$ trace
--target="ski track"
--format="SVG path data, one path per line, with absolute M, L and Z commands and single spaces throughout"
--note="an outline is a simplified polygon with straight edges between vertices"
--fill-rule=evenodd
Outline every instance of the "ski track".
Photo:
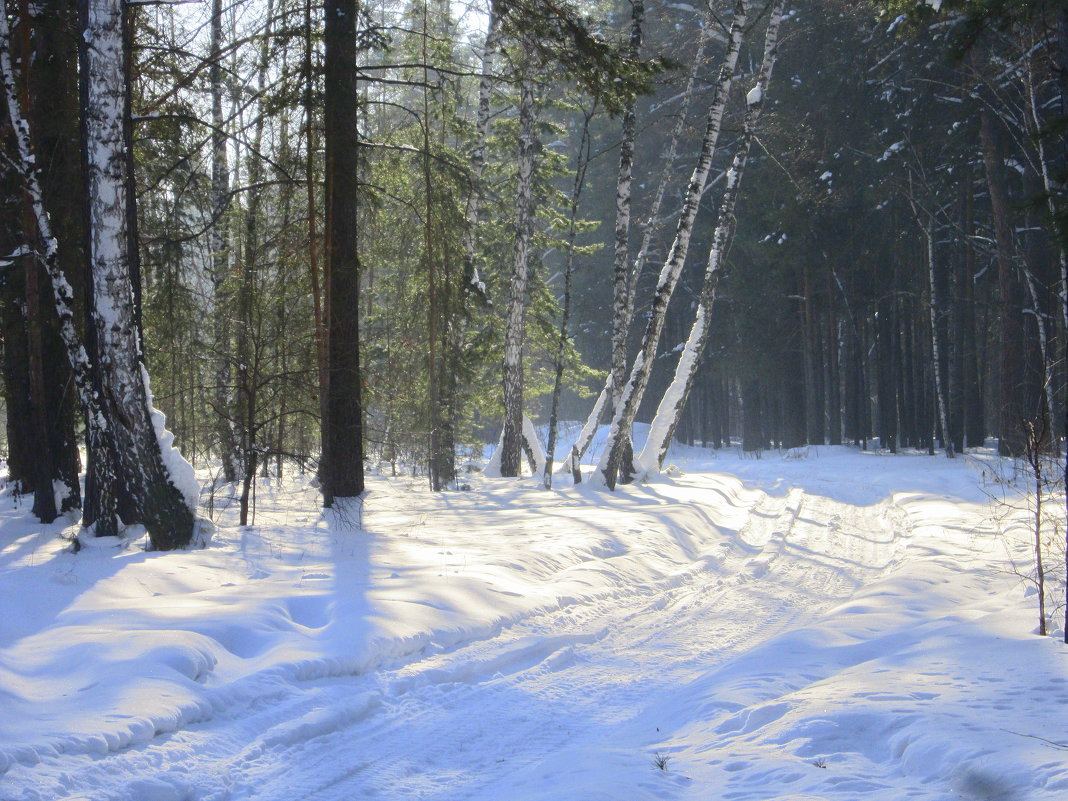
M 718 546 L 723 553 L 700 554 L 687 569 L 651 582 L 562 599 L 477 638 L 445 648 L 429 647 L 367 674 L 302 680 L 281 672 L 259 679 L 244 697 L 235 691 L 208 719 L 106 756 L 68 754 L 45 758 L 31 771 L 36 781 L 17 801 L 65 798 L 98 801 L 237 801 L 241 799 L 336 800 L 378 796 L 387 799 L 507 799 L 537 786 L 549 764 L 567 764 L 567 755 L 618 741 L 619 747 L 640 751 L 659 740 L 658 729 L 638 723 L 672 700 L 673 691 L 772 637 L 811 620 L 894 566 L 908 544 L 910 529 L 906 514 L 889 499 L 871 507 L 856 507 L 792 489 L 780 497 L 750 490 L 734 502 L 743 504 L 744 523 Z M 426 508 L 370 518 L 371 528 L 402 537 L 429 526 Z M 432 514 L 458 514 L 493 504 L 471 492 L 463 501 L 447 501 Z M 678 485 L 652 485 L 660 503 L 682 503 L 670 497 Z M 683 487 L 711 493 L 723 491 L 694 477 Z M 641 523 L 634 523 L 628 533 L 641 548 Z M 116 782 L 115 776 L 162 776 Z M 17 800 L 0 790 L 2 801 Z

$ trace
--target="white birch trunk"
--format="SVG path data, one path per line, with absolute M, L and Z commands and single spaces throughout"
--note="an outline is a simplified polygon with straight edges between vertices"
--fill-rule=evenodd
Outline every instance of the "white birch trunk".
M 925 231 L 929 286 L 929 321 L 931 333 L 933 369 L 939 420 L 942 429 L 944 449 L 948 458 L 954 458 L 953 444 L 948 425 L 948 413 L 940 365 L 941 344 L 937 325 L 938 311 L 938 300 L 936 292 L 935 257 L 933 221 L 928 221 Z
M 533 475 L 544 475 L 548 458 L 537 436 L 535 427 L 529 417 L 522 415 L 520 443 L 521 453 L 527 456 L 529 466 Z M 490 457 L 483 469 L 483 475 L 490 478 L 517 477 L 521 474 L 521 467 L 513 476 L 503 476 L 501 469 L 501 462 L 503 451 L 503 430 L 502 435 L 499 439 L 495 451 Z
M 1036 94 L 1032 58 L 1028 57 L 1026 61 L 1027 67 L 1027 79 L 1028 109 L 1033 125 L 1034 140 L 1037 148 L 1038 163 L 1049 214 L 1052 219 L 1056 219 L 1057 207 L 1057 187 L 1052 179 L 1044 139 L 1041 133 L 1044 127 Z M 1045 319 L 1041 313 L 1033 275 L 1025 268 L 1025 275 L 1039 327 L 1046 386 L 1045 393 L 1050 425 L 1054 422 L 1053 374 L 1051 361 L 1047 356 L 1047 343 Z M 1068 332 L 1068 253 L 1061 238 L 1056 236 L 1060 282 L 1058 290 L 1062 320 L 1065 331 Z
M 647 442 L 635 463 L 638 480 L 662 466 L 688 397 L 709 336 L 712 308 L 725 257 L 733 234 L 735 209 L 746 164 L 767 93 L 778 52 L 778 33 L 782 18 L 784 0 L 778 0 L 772 8 L 766 35 L 763 60 L 756 84 L 746 96 L 747 104 L 744 122 L 744 135 L 727 174 L 726 183 L 694 322 L 682 352 L 672 381 L 661 400 L 651 425 Z
M 633 316 L 633 300 L 638 282 L 646 261 L 653 237 L 657 229 L 663 201 L 671 176 L 677 152 L 678 143 L 684 128 L 698 70 L 702 61 L 708 36 L 706 26 L 701 29 L 693 66 L 688 76 L 686 87 L 682 96 L 682 105 L 678 111 L 654 197 L 648 216 L 642 226 L 642 241 L 630 272 L 625 330 L 629 331 Z M 592 442 L 606 408 L 613 381 L 613 374 L 610 370 L 605 386 L 600 392 L 569 457 L 561 465 L 560 472 L 569 472 L 579 477 L 578 465 Z
M 699 68 L 703 61 L 705 49 L 708 39 L 709 22 L 706 18 L 700 32 L 693 66 L 688 76 L 680 107 L 670 136 L 668 149 L 664 157 L 664 164 L 658 182 L 653 202 L 645 222 L 642 226 L 642 240 L 631 271 L 629 296 L 632 302 L 628 310 L 628 327 L 633 314 L 633 297 L 652 243 L 652 239 L 658 227 L 663 201 L 672 173 L 680 138 L 684 129 Z
M 621 398 L 615 409 L 607 443 L 598 465 L 598 481 L 613 489 L 635 417 L 651 373 L 668 303 L 676 285 L 686 258 L 694 221 L 707 180 L 718 139 L 748 15 L 749 0 L 736 0 L 724 62 L 721 68 L 714 98 L 709 110 L 700 157 L 691 179 L 672 247 L 661 271 L 648 324 Z
M 128 100 L 126 82 L 122 0 L 83 0 L 82 69 L 83 95 L 86 99 L 83 127 L 87 188 L 89 198 L 90 322 L 95 331 L 97 381 L 102 391 L 102 411 L 107 419 L 120 503 L 127 524 L 144 523 L 154 548 L 166 550 L 187 545 L 193 536 L 194 513 L 167 473 L 160 442 L 154 430 L 142 372 L 142 349 L 136 320 L 135 295 L 131 277 L 128 181 L 124 121 Z
M 1054 382 L 1053 363 L 1049 356 L 1046 317 L 1043 311 L 1034 274 L 1026 265 L 1022 270 L 1028 290 L 1038 330 L 1040 353 L 1042 361 L 1044 374 L 1044 387 L 1043 391 L 1048 419 L 1052 422 L 1055 418 L 1055 405 L 1053 393 Z
M 72 288 L 58 265 L 58 243 L 52 233 L 49 218 L 45 209 L 40 180 L 28 124 L 19 105 L 12 61 L 10 31 L 6 13 L 0 8 L 0 72 L 8 114 L 18 152 L 18 160 L 14 165 L 19 173 L 36 221 L 39 251 L 36 255 L 44 266 L 49 277 L 59 322 L 59 332 L 65 348 L 86 422 L 88 448 L 105 451 L 108 435 L 107 421 L 101 410 L 99 399 L 93 388 L 89 359 L 74 324 Z M 100 534 L 117 534 L 116 502 L 112 480 L 100 485 L 100 506 L 111 513 L 98 528 Z
M 1044 138 L 1041 134 L 1046 124 L 1042 119 L 1038 101 L 1036 96 L 1033 59 L 1029 56 L 1026 60 L 1026 66 L 1028 111 L 1033 125 L 1033 137 L 1037 149 L 1038 163 L 1047 204 L 1047 209 L 1052 219 L 1057 215 L 1056 199 L 1058 192 L 1050 171 L 1050 161 L 1047 155 Z M 1066 331 L 1068 331 L 1068 253 L 1065 249 L 1063 241 L 1058 238 L 1058 258 L 1060 278 L 1059 296 L 1063 323 Z
M 513 267 L 510 285 L 503 363 L 504 419 L 501 443 L 501 474 L 505 477 L 518 476 L 520 471 L 523 403 L 523 353 L 528 282 L 533 228 L 533 181 L 535 161 L 534 142 L 534 87 L 531 80 L 524 78 L 520 83 L 518 176 Z
M 622 397 L 627 365 L 627 340 L 632 304 L 629 259 L 629 240 L 635 135 L 636 131 L 636 101 L 631 99 L 623 115 L 619 165 L 617 174 L 616 215 L 614 230 L 613 301 L 612 349 L 610 370 L 613 409 L 618 405 Z M 643 0 L 632 0 L 632 25 L 630 43 L 631 56 L 637 57 L 641 47 L 644 6 Z M 630 476 L 633 451 L 629 438 L 622 451 L 620 473 Z
M 628 312 L 632 305 L 629 263 L 629 239 L 634 153 L 634 143 L 636 132 L 636 100 L 630 99 L 623 117 L 616 195 L 616 214 L 614 230 L 613 295 L 613 319 L 611 369 L 613 405 L 618 404 L 626 374 L 627 358 L 626 341 L 629 324 Z M 643 0 L 632 0 L 632 25 L 630 43 L 631 56 L 638 57 L 641 47 L 644 10 Z

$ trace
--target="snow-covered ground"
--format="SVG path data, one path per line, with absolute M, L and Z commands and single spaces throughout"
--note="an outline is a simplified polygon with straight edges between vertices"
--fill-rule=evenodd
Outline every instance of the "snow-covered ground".
M 981 455 L 959 460 L 821 448 L 791 459 L 676 449 L 674 475 L 611 494 L 584 486 L 543 491 L 536 481 L 471 478 L 469 491 L 432 495 L 420 479 L 374 477 L 363 508 L 321 516 L 316 492 L 303 479 L 260 483 L 255 525 L 241 530 L 224 511 L 210 549 L 172 554 L 145 553 L 138 544 L 97 544 L 71 555 L 63 526 L 38 526 L 10 495 L 0 498 L 0 787 L 2 801 L 89 799 L 135 801 L 425 799 L 478 801 L 700 799 L 1059 801 L 1068 798 L 1068 646 L 1036 635 L 1035 599 L 1018 573 L 1027 566 L 1026 509 L 992 503 L 994 459 Z

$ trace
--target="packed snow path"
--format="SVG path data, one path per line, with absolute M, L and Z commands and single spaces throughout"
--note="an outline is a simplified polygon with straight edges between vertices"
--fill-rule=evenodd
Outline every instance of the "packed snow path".
M 87 637 L 105 621 L 144 642 L 142 655 L 110 662 L 112 686 L 135 684 L 153 659 L 175 669 L 172 715 L 132 692 L 85 693 L 82 720 L 60 699 L 43 699 L 36 715 L 70 726 L 67 738 L 41 725 L 0 723 L 0 750 L 11 767 L 0 780 L 0 798 L 158 801 L 413 799 L 501 801 L 606 799 L 1046 799 L 1068 792 L 1068 768 L 1048 725 L 1049 705 L 1068 702 L 1064 651 L 1021 630 L 1013 653 L 991 653 L 991 640 L 1011 636 L 1002 623 L 985 639 L 974 623 L 999 618 L 1017 581 L 989 568 L 1006 554 L 987 507 L 974 497 L 892 492 L 857 479 L 857 457 L 842 471 L 830 458 L 807 467 L 736 465 L 755 482 L 702 471 L 610 495 L 584 488 L 546 493 L 525 482 L 485 482 L 469 492 L 433 495 L 409 480 L 376 481 L 358 521 L 316 520 L 313 490 L 264 491 L 258 527 L 221 530 L 209 552 L 135 558 L 127 571 L 103 577 L 44 630 L 26 639 L 38 657 L 37 679 L 50 636 Z M 2 555 L 7 569 L 92 571 L 94 554 L 27 559 L 26 541 L 16 539 Z M 964 467 L 926 479 L 928 489 L 959 491 Z M 26 641 L 11 644 L 0 667 L 14 677 L 26 658 Z M 173 632 L 133 614 L 159 598 Z M 193 636 L 202 660 L 172 645 Z M 1031 675 L 1007 666 L 1024 652 Z M 129 731 L 128 719 L 143 720 L 153 731 Z M 110 689 L 104 668 L 93 687 Z

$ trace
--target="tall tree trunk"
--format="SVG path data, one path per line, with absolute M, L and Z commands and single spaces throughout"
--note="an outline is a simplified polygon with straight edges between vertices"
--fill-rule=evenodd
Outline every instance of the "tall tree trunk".
M 327 418 L 323 427 L 323 456 L 322 487 L 325 507 L 333 506 L 335 499 L 359 496 L 364 490 L 362 413 L 359 350 L 359 259 L 357 246 L 358 170 L 359 145 L 357 103 L 357 0 L 327 0 L 325 7 L 325 122 L 327 222 L 326 260 L 327 266 L 328 361 Z
M 247 174 L 248 185 L 253 188 L 249 195 L 245 212 L 243 259 L 237 307 L 237 387 L 239 395 L 236 410 L 240 426 L 241 462 L 243 477 L 240 501 L 240 526 L 249 525 L 250 492 L 258 463 L 266 468 L 268 459 L 261 459 L 259 391 L 263 379 L 261 373 L 263 341 L 259 315 L 256 305 L 262 246 L 260 231 L 261 213 L 261 194 L 257 189 L 263 178 L 263 165 L 260 157 L 265 121 L 264 109 L 260 108 L 256 111 Z M 257 81 L 257 96 L 263 98 L 266 86 L 274 0 L 267 0 L 267 24 L 260 48 Z
M 960 286 L 961 298 L 959 306 L 960 314 L 959 324 L 962 336 L 963 372 L 962 378 L 964 417 L 964 441 L 967 446 L 978 447 L 983 445 L 986 433 L 984 417 L 983 391 L 979 368 L 975 314 L 975 280 L 976 274 L 975 249 L 972 243 L 974 234 L 974 183 L 969 169 L 964 185 L 964 250 Z
M 685 261 L 694 222 L 710 169 L 744 33 L 749 7 L 749 0 L 736 0 L 725 58 L 719 74 L 715 95 L 709 110 L 700 155 L 688 188 L 685 202 L 671 250 L 661 271 L 648 324 L 621 398 L 615 409 L 607 443 L 597 468 L 600 478 L 609 489 L 614 489 L 634 420 L 651 373 L 668 305 Z
M 431 488 L 437 492 L 455 483 L 455 427 L 458 410 L 456 371 L 462 358 L 461 312 L 457 298 L 467 293 L 466 283 L 457 288 L 451 268 L 450 250 L 445 237 L 441 237 L 440 248 L 435 225 L 439 216 L 437 186 L 433 166 L 431 127 L 434 117 L 431 112 L 432 79 L 429 42 L 431 35 L 429 2 L 422 5 L 421 57 L 423 63 L 422 110 L 422 149 L 421 160 L 424 195 L 423 221 L 424 225 L 423 257 L 428 289 L 428 352 L 427 357 L 429 442 L 428 475 Z
M 627 359 L 627 340 L 632 306 L 629 252 L 629 239 L 634 151 L 634 142 L 637 128 L 636 99 L 631 98 L 624 110 L 616 191 L 616 213 L 614 231 L 613 286 L 613 315 L 611 369 L 613 411 L 620 402 L 626 377 Z M 629 47 L 631 56 L 638 57 L 641 48 L 644 11 L 644 0 L 632 0 L 632 23 Z M 627 476 L 633 474 L 633 450 L 629 440 L 624 444 L 620 473 Z
M 941 430 L 945 452 L 948 458 L 954 458 L 954 445 L 950 432 L 948 412 L 947 393 L 944 382 L 946 378 L 946 358 L 943 334 L 943 320 L 945 313 L 940 285 L 937 275 L 933 220 L 928 220 L 924 231 L 926 256 L 929 285 L 929 302 L 928 306 L 932 352 L 932 366 L 937 404 L 939 425 Z
M 32 487 L 34 494 L 32 513 L 42 522 L 51 523 L 56 519 L 58 513 L 53 486 L 53 476 L 55 472 L 54 457 L 48 438 L 48 422 L 46 392 L 44 374 L 42 308 L 38 281 L 39 267 L 34 256 L 23 256 L 19 261 L 25 277 L 25 291 L 27 358 L 29 380 L 30 422 L 34 448 L 32 476 Z
M 964 453 L 966 416 L 965 405 L 965 362 L 966 358 L 964 325 L 965 269 L 964 251 L 967 246 L 962 243 L 962 247 L 954 248 L 952 268 L 946 271 L 947 294 L 946 299 L 949 315 L 947 323 L 948 341 L 950 352 L 947 402 L 951 430 L 949 434 L 956 452 Z M 959 225 L 963 231 L 964 203 L 957 203 Z M 967 188 L 961 185 L 961 195 L 962 201 Z
M 48 274 L 35 256 L 22 256 L 4 270 L 5 385 L 7 390 L 9 444 L 9 476 L 34 497 L 33 513 L 44 522 L 52 522 L 60 512 L 80 507 L 79 457 L 75 427 L 76 394 L 71 391 L 71 373 L 51 296 Z M 39 165 L 40 190 L 54 230 L 67 240 L 78 240 L 84 231 L 78 192 L 82 180 L 77 154 L 79 108 L 76 71 L 71 68 L 72 56 L 76 56 L 77 12 L 72 2 L 58 2 L 47 10 L 22 0 L 19 4 L 19 48 L 21 111 L 30 127 L 26 132 L 34 153 L 45 154 Z M 18 170 L 11 170 L 5 179 L 8 196 L 7 254 L 26 243 L 39 241 L 32 200 L 18 179 Z M 76 243 L 57 255 L 57 266 L 71 284 L 81 292 L 82 251 Z
M 1057 32 L 1057 71 L 1061 121 L 1068 120 L 1068 8 L 1063 8 L 1056 24 Z M 1061 267 L 1060 303 L 1064 328 L 1064 339 L 1068 341 L 1068 260 L 1062 256 L 1068 252 L 1068 206 L 1068 198 L 1061 197 L 1065 204 L 1058 210 L 1059 214 L 1054 221 L 1059 247 L 1062 254 Z M 1068 126 L 1063 126 L 1060 135 L 1060 147 L 1064 164 L 1068 166 Z M 1064 606 L 1063 639 L 1068 645 L 1068 581 L 1065 586 Z M 1064 473 L 1065 503 L 1068 509 L 1068 446 L 1065 450 Z M 1068 434 L 1068 386 L 1065 387 L 1066 398 L 1064 402 L 1064 430 Z M 1065 572 L 1068 576 L 1068 526 L 1066 526 L 1064 542 L 1065 564 Z
M 822 357 L 822 342 L 818 299 L 812 274 L 812 265 L 807 259 L 802 267 L 801 310 L 803 360 L 805 376 L 805 394 L 806 442 L 812 444 L 823 444 L 825 437 L 824 359 Z
M 1001 303 L 999 337 L 999 452 L 1005 456 L 1022 456 L 1025 451 L 1024 421 L 1026 414 L 1020 401 L 1021 381 L 1021 355 L 1023 351 L 1023 336 L 1018 283 L 1015 276 L 1013 261 L 1014 247 L 1009 216 L 1009 203 L 1001 170 L 1002 159 L 1000 155 L 997 133 L 991 113 L 984 107 L 980 112 L 980 134 L 994 226 L 997 259 L 999 299 Z
M 572 295 L 572 284 L 579 204 L 591 155 L 590 122 L 594 112 L 592 108 L 585 112 L 576 162 L 576 170 L 569 210 L 564 277 L 563 303 L 554 369 L 554 381 L 551 400 L 543 484 L 546 489 L 551 489 L 554 455 L 557 437 L 559 400 L 561 394 L 565 353 L 569 337 L 569 329 Z
M 629 332 L 633 316 L 633 302 L 639 278 L 642 272 L 651 247 L 654 234 L 658 231 L 663 200 L 673 173 L 679 141 L 684 130 L 698 72 L 702 64 L 710 26 L 706 24 L 700 30 L 697 48 L 673 128 L 652 204 L 642 226 L 642 241 L 630 272 L 625 331 Z M 572 457 L 561 468 L 571 471 L 579 480 L 578 462 L 586 452 L 592 442 L 598 426 L 606 411 L 613 381 L 613 374 L 610 370 L 605 385 L 594 404 L 572 452 Z
M 313 0 L 305 0 L 304 10 L 303 95 L 306 159 L 305 190 L 307 214 L 308 262 L 313 304 L 313 321 L 316 359 L 320 424 L 320 457 L 318 475 L 322 485 L 327 464 L 329 413 L 328 403 L 329 391 L 328 337 L 327 320 L 329 315 L 323 277 L 320 270 L 320 239 L 318 227 L 318 216 L 316 163 L 317 143 L 315 120 L 315 43 L 313 21 Z
M 504 394 L 504 420 L 501 442 L 500 472 L 502 477 L 516 477 L 520 474 L 523 433 L 523 352 L 534 213 L 533 182 L 535 163 L 535 103 L 533 83 L 529 77 L 520 79 L 518 175 L 513 261 L 505 335 L 503 388 Z
M 224 76 L 222 60 L 223 28 L 223 0 L 212 0 L 209 78 L 211 101 L 211 195 L 212 217 L 209 240 L 211 249 L 211 272 L 213 299 L 212 325 L 216 360 L 214 403 L 219 454 L 222 462 L 224 480 L 229 484 L 237 480 L 238 470 L 237 443 L 234 428 L 234 412 L 231 391 L 231 379 L 230 294 L 227 288 L 229 269 L 229 250 L 227 240 L 227 213 L 229 205 L 229 172 L 227 152 L 226 122 L 223 115 Z
M 727 179 L 694 322 L 678 362 L 673 380 L 661 400 L 651 425 L 647 442 L 637 461 L 638 472 L 643 475 L 661 468 L 688 397 L 710 334 L 711 313 L 716 291 L 734 230 L 734 214 L 748 157 L 763 107 L 778 51 L 778 32 L 782 17 L 784 0 L 776 0 L 771 10 L 766 36 L 763 59 L 756 85 L 747 93 L 743 139 L 735 154 L 727 174 Z
M 95 353 L 93 362 L 112 456 L 94 477 L 96 484 L 113 482 L 118 511 L 126 524 L 144 524 L 154 549 L 167 550 L 188 545 L 193 535 L 194 513 L 173 482 L 151 417 L 139 326 L 138 293 L 135 289 L 137 239 L 130 190 L 129 100 L 126 21 L 121 0 L 82 0 L 80 49 L 83 108 L 83 155 L 89 201 L 89 294 Z
M 28 328 L 25 316 L 24 287 L 25 271 L 16 267 L 16 262 L 11 260 L 0 271 L 0 336 L 3 342 L 3 364 L 4 396 L 6 419 L 8 481 L 18 493 L 32 491 L 33 481 L 32 475 L 34 450 L 32 434 L 28 361 L 26 355 L 28 347 L 26 333 Z M 0 243 L 4 253 L 13 253 L 23 242 L 23 232 L 19 223 L 21 217 L 22 189 L 11 185 L 14 171 L 4 169 L 3 226 L 3 238 Z
M 76 72 L 78 20 L 77 5 L 73 0 L 64 0 L 45 7 L 29 4 L 35 15 L 34 47 L 37 61 L 32 90 L 37 99 L 33 109 L 34 128 L 38 142 L 37 152 L 50 154 L 42 174 L 45 202 L 56 236 L 70 243 L 59 252 L 59 268 L 67 277 L 77 298 L 83 298 L 85 254 L 84 180 L 78 147 L 80 114 L 78 80 Z M 81 506 L 80 459 L 75 420 L 79 401 L 73 386 L 71 370 L 58 328 L 59 321 L 52 302 L 42 301 L 45 329 L 43 348 L 48 435 L 55 468 L 53 479 L 63 487 L 59 511 L 63 512 Z M 43 298 L 50 298 L 47 272 L 38 266 Z
M 842 350 L 841 324 L 837 312 L 837 306 L 833 299 L 833 288 L 829 285 L 833 277 L 828 274 L 827 299 L 826 343 L 827 363 L 827 407 L 829 433 L 828 442 L 833 446 L 842 444 L 842 399 L 840 379 L 840 358 Z

